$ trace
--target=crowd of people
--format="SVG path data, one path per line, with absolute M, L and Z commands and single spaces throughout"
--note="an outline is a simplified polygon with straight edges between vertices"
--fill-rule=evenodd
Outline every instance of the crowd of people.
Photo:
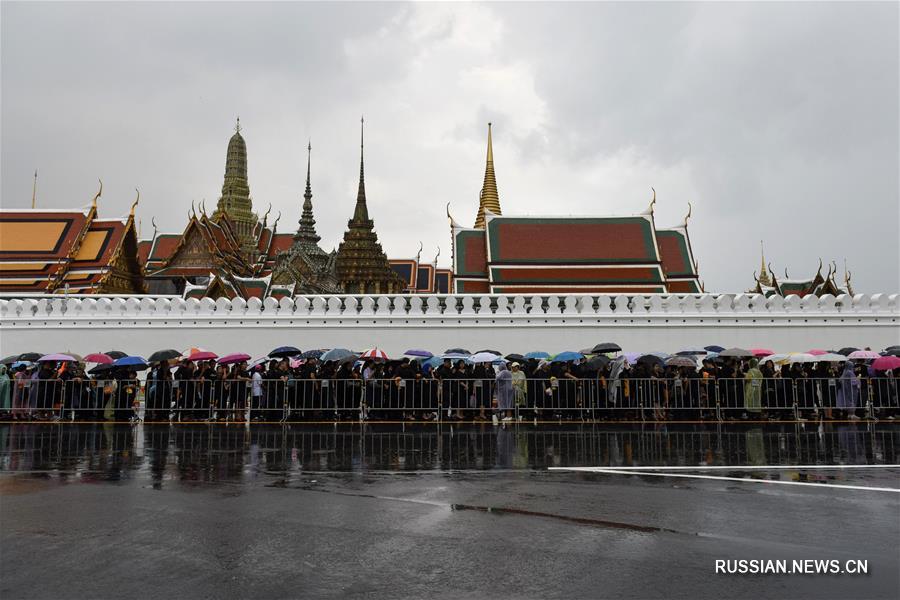
M 86 370 L 78 360 L 19 362 L 0 366 L 0 418 L 17 420 L 208 421 L 271 421 L 364 419 L 377 420 L 464 420 L 477 421 L 615 419 L 683 420 L 821 418 L 825 419 L 894 418 L 898 413 L 898 368 L 872 372 L 869 360 L 776 363 L 754 356 L 720 356 L 714 352 L 665 359 L 658 355 L 627 356 L 615 352 L 560 360 L 512 355 L 478 363 L 459 353 L 433 357 L 365 358 L 354 353 L 342 360 L 320 360 L 321 351 L 297 356 L 275 356 L 256 361 L 240 360 L 225 365 L 214 358 L 177 357 L 144 364 Z

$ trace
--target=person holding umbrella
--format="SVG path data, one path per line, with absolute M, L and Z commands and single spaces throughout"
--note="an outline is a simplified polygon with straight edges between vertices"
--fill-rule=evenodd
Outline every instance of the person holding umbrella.
M 745 381 L 744 390 L 744 396 L 745 410 L 751 418 L 759 419 L 762 411 L 761 396 L 763 380 L 763 375 L 758 366 L 758 358 L 752 358 L 749 362 L 749 367 L 744 376 Z

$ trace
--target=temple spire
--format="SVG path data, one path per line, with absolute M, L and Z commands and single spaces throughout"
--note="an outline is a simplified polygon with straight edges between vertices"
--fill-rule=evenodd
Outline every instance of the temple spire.
M 31 208 L 35 210 L 36 202 L 36 190 L 37 178 L 38 174 L 36 169 L 34 173 L 33 186 L 32 201 Z
M 248 180 L 247 157 L 247 149 L 245 141 L 241 133 L 242 128 L 238 117 L 235 124 L 235 132 L 230 139 L 227 147 L 225 171 L 221 195 L 218 201 L 216 209 L 212 215 L 212 220 L 217 223 L 223 216 L 227 215 L 243 250 L 248 257 L 256 252 L 255 246 L 257 242 L 254 230 L 258 221 L 257 215 L 253 212 Z
M 476 228 L 485 228 L 485 209 L 496 215 L 501 214 L 497 185 L 494 170 L 492 144 L 492 124 L 488 122 L 488 135 L 487 146 L 486 167 L 484 181 L 480 196 L 479 208 L 475 224 Z
M 308 144 L 308 158 L 306 184 L 302 213 L 299 223 L 299 228 L 293 239 L 298 242 L 311 245 L 315 245 L 322 239 L 317 234 L 315 228 L 315 220 L 313 214 L 310 169 L 311 161 L 311 141 Z
M 760 284 L 765 285 L 763 286 L 771 287 L 772 283 L 769 275 L 766 268 L 764 253 L 763 241 L 761 239 L 760 243 L 761 253 L 761 267 L 759 279 Z
M 364 222 L 369 220 L 367 208 L 364 178 L 364 118 L 361 117 L 360 148 L 360 168 L 358 192 L 357 201 L 353 217 L 353 221 L 360 222 Z

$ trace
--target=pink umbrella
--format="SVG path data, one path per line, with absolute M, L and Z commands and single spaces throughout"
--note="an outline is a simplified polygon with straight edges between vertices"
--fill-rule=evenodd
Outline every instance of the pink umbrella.
M 210 351 L 200 350 L 202 349 L 197 349 L 186 358 L 191 361 L 214 360 L 218 358 L 218 355 Z
M 886 371 L 900 368 L 900 357 L 889 355 L 875 359 L 871 366 L 874 371 Z
M 774 354 L 772 350 L 761 348 L 756 348 L 749 351 L 756 357 L 761 357 L 768 356 Z
M 115 360 L 107 354 L 99 353 L 91 353 L 84 357 L 85 362 L 100 364 L 112 364 Z
M 384 360 L 388 360 L 388 356 L 384 351 L 377 348 L 373 348 L 366 351 L 360 356 L 360 359 L 369 359 Z
M 74 362 L 75 358 L 69 355 L 58 353 L 52 354 L 45 355 L 39 358 L 37 362 L 63 362 L 65 361 Z
M 291 359 L 290 358 L 289 363 L 290 368 L 296 368 L 300 367 L 303 362 L 301 359 Z
M 817 349 L 813 349 L 806 352 L 814 356 L 819 356 L 824 355 L 829 353 L 825 350 Z
M 858 350 L 849 354 L 848 357 L 849 359 L 854 360 L 862 359 L 863 360 L 876 359 L 880 357 L 880 354 L 876 352 L 868 350 Z
M 250 355 L 243 353 L 233 353 L 225 356 L 219 359 L 218 362 L 220 364 L 225 365 L 243 362 L 251 359 Z

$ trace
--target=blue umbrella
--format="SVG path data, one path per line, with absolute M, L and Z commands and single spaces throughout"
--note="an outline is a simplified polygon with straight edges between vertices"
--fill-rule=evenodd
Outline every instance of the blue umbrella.
M 532 351 L 534 352 L 529 352 L 524 355 L 526 359 L 546 359 L 550 358 L 550 354 L 546 352 L 540 351 Z
M 567 351 L 558 354 L 553 358 L 553 362 L 567 362 L 579 360 L 583 359 L 584 355 L 580 353 L 571 351 Z
M 274 358 L 282 358 L 290 356 L 295 356 L 303 353 L 301 350 L 295 347 L 289 346 L 282 346 L 284 347 L 279 347 L 270 352 L 268 356 Z
M 326 352 L 319 357 L 321 361 L 339 361 L 352 356 L 356 354 L 347 349 L 340 348 L 336 348 Z
M 25 367 L 31 367 L 34 363 L 30 361 L 17 361 L 13 363 L 12 363 L 10 368 L 13 369 L 17 369 L 24 366 Z
M 711 345 L 704 347 L 704 349 L 709 352 L 713 352 L 717 353 L 721 352 L 725 350 L 725 348 L 717 345 Z
M 145 370 L 150 367 L 143 358 L 139 356 L 127 356 L 113 361 L 113 367 L 130 367 L 136 370 Z
M 411 356 L 419 357 L 430 358 L 435 355 L 427 350 L 411 349 L 404 352 L 404 355 Z
M 326 351 L 315 349 L 313 350 L 309 350 L 302 353 L 301 357 L 305 359 L 315 358 L 316 359 L 320 358 Z

